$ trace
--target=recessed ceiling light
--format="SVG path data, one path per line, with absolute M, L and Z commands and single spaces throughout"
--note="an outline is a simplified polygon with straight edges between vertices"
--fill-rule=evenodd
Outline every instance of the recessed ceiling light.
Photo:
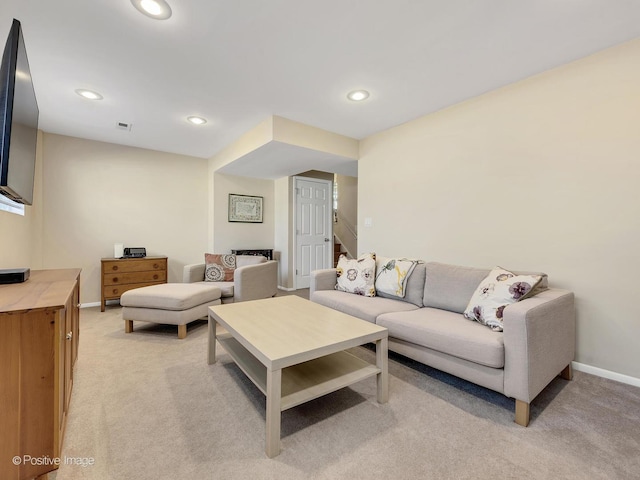
M 76 93 L 84 98 L 92 100 L 99 100 L 103 99 L 102 95 L 96 92 L 90 90 L 82 89 L 76 89 L 75 91 Z
M 204 118 L 196 116 L 190 116 L 186 119 L 191 123 L 197 125 L 202 125 L 207 123 L 207 120 Z
M 154 19 L 168 19 L 172 14 L 171 6 L 164 0 L 131 0 L 131 2 L 136 9 L 142 13 Z
M 368 91 L 364 90 L 356 90 L 352 91 L 347 94 L 347 98 L 353 101 L 361 101 L 367 99 L 370 95 Z

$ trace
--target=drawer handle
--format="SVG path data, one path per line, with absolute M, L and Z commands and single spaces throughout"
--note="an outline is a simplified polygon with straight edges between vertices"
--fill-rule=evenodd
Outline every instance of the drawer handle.
M 66 334 L 66 338 L 67 340 L 71 340 L 73 335 L 73 332 L 71 331 Z
M 112 291 L 113 294 L 117 294 L 118 293 L 118 289 L 114 288 Z
M 154 269 L 158 269 L 159 267 L 160 266 L 156 263 L 154 263 L 153 266 Z
M 118 277 L 113 277 L 113 282 L 116 283 L 118 282 Z
M 153 276 L 154 280 L 157 280 L 158 279 L 158 275 L 156 274 Z
M 114 265 L 113 267 L 112 265 L 112 270 L 116 271 L 120 268 L 116 265 Z

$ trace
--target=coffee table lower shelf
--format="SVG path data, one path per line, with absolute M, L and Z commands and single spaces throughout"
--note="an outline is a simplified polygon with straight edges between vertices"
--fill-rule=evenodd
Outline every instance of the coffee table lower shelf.
M 280 410 L 285 410 L 332 392 L 380 373 L 381 369 L 345 351 L 341 351 L 336 353 L 284 368 L 282 372 Z M 216 338 L 239 367 L 263 394 L 267 395 L 267 368 L 229 333 L 217 335 Z

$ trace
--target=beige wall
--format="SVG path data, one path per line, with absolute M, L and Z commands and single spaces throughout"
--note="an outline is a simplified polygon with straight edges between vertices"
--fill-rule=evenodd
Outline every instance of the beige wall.
M 25 216 L 21 216 L 16 214 L 0 211 L 0 269 L 29 267 L 27 268 L 37 268 L 32 261 L 32 253 L 31 244 L 33 237 L 32 220 L 32 207 L 27 206 L 25 210 Z
M 26 268 L 37 269 L 42 268 L 42 236 L 41 231 L 42 219 L 42 133 L 40 130 L 37 138 L 36 161 L 34 180 L 34 197 L 32 206 L 25 206 L 25 216 L 0 211 L 0 269 L 19 268 Z
M 578 311 L 577 362 L 640 379 L 640 326 L 637 302 L 638 283 L 636 277 L 640 269 L 640 203 L 638 192 L 640 173 L 640 40 L 636 40 L 373 136 L 361 142 L 359 169 L 359 251 L 374 251 L 386 255 L 403 255 L 464 265 L 546 271 L 551 285 L 575 291 Z M 373 219 L 372 227 L 364 228 L 365 217 Z
M 214 198 L 213 217 L 214 225 L 213 234 L 214 240 L 212 253 L 230 253 L 232 249 L 274 249 L 274 234 L 275 222 L 274 217 L 275 201 L 274 180 L 257 179 L 214 173 Z M 228 197 L 230 193 L 263 197 L 263 223 L 237 223 L 228 221 Z
M 208 160 L 44 133 L 43 235 L 43 262 L 45 268 L 82 267 L 81 303 L 91 303 L 100 301 L 100 258 L 114 256 L 113 243 L 145 247 L 148 255 L 168 255 L 169 281 L 181 281 L 183 265 L 201 260 L 207 245 L 208 189 L 207 176 Z
M 275 220 L 274 233 L 274 247 L 278 254 L 277 258 L 279 262 L 278 285 L 285 289 L 293 289 L 293 268 L 291 262 L 293 255 L 292 236 L 291 231 L 293 223 L 293 200 L 292 189 L 293 177 L 284 177 L 274 181 L 274 186 L 275 196 L 274 200 L 275 208 L 274 216 Z

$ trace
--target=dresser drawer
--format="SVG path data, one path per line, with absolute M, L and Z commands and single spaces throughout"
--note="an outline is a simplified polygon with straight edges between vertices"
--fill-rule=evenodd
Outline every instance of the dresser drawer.
M 115 299 L 119 298 L 123 293 L 129 290 L 146 286 L 154 285 L 165 282 L 147 282 L 149 283 L 144 283 L 121 285 L 103 286 L 103 298 L 108 300 Z
M 159 271 L 163 270 L 166 271 L 167 267 L 167 262 L 166 258 L 162 259 L 153 259 L 143 258 L 141 259 L 113 260 L 103 261 L 103 270 L 105 274 L 110 273 L 152 271 Z
M 136 283 L 161 282 L 166 282 L 166 277 L 167 273 L 166 270 L 159 270 L 157 271 L 131 272 L 125 273 L 106 273 L 104 276 L 103 283 L 105 286 L 110 285 L 120 285 Z

